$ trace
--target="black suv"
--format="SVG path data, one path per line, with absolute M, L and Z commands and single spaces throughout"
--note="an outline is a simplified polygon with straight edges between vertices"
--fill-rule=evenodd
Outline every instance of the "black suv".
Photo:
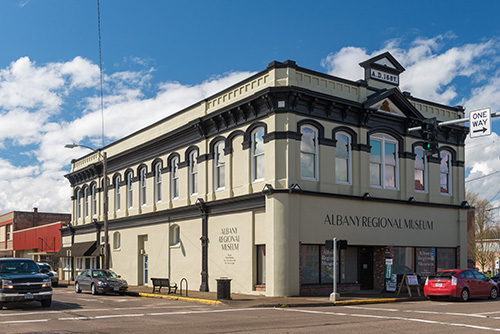
M 50 307 L 52 299 L 52 290 L 51 281 L 49 276 L 41 273 L 36 263 L 32 259 L 9 258 L 0 258 L 0 278 L 1 282 L 0 297 L 0 310 L 6 302 L 21 302 L 40 301 L 43 307 Z

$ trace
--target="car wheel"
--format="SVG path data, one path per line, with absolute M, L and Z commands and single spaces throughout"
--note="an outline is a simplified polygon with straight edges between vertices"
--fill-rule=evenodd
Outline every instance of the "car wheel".
M 490 292 L 490 294 L 489 298 L 492 299 L 496 299 L 498 296 L 498 292 L 497 288 L 493 287 Z
M 461 293 L 460 300 L 460 301 L 465 302 L 467 302 L 469 299 L 469 293 L 468 289 L 463 289 Z
M 58 282 L 57 284 L 56 282 L 52 284 L 53 287 L 57 287 L 58 286 Z
M 50 297 L 49 299 L 45 299 L 41 300 L 41 303 L 42 307 L 47 308 L 51 306 L 52 299 Z
M 0 303 L 0 310 L 4 309 L 3 308 L 3 303 Z
M 80 288 L 80 286 L 78 282 L 76 282 L 75 285 L 75 292 L 77 293 L 81 293 L 82 291 Z
M 95 284 L 92 284 L 91 287 L 91 291 L 92 295 L 97 295 L 98 293 L 98 292 L 96 288 Z

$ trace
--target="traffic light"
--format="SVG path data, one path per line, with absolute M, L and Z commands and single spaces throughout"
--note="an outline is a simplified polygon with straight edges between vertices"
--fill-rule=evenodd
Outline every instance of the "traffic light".
M 437 120 L 434 116 L 433 118 L 429 118 L 424 120 L 421 127 L 422 131 L 422 137 L 424 141 L 423 147 L 427 156 L 432 155 L 438 152 L 438 125 Z

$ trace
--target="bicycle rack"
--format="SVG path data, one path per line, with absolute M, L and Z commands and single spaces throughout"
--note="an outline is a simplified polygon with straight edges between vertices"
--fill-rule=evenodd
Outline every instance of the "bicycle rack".
M 188 295 L 188 282 L 186 278 L 182 278 L 179 285 L 180 285 L 180 296 L 182 296 L 182 292 L 183 290 L 182 291 L 183 282 L 185 282 L 186 287 L 185 292 L 186 290 L 186 298 Z

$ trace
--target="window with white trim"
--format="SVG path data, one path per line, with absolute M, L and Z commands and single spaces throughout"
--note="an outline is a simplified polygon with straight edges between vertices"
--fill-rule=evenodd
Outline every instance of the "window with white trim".
M 370 185 L 374 187 L 380 187 L 384 189 L 398 189 L 399 184 L 398 173 L 398 142 L 393 137 L 383 134 L 373 134 L 370 139 L 371 150 L 370 153 Z
M 351 136 L 343 132 L 337 132 L 335 135 L 336 144 L 335 163 L 335 172 L 336 182 L 340 184 L 351 184 L 352 180 L 351 177 L 352 173 L 351 148 Z
M 91 213 L 92 217 L 96 216 L 97 214 L 97 188 L 96 184 L 92 184 L 91 187 Z
M 317 181 L 318 179 L 318 130 L 311 126 L 307 125 L 303 125 L 300 129 L 301 134 L 300 153 L 300 168 L 301 178 L 307 180 L 312 180 Z
M 120 200 L 121 202 L 120 186 L 121 178 L 118 174 L 113 181 L 114 182 L 115 190 L 114 188 L 115 196 L 115 211 L 119 211 L 120 209 Z
M 132 208 L 133 206 L 133 176 L 132 172 L 129 172 L 127 175 L 127 206 L 128 208 Z
M 196 195 L 198 192 L 198 162 L 197 164 L 198 152 L 196 151 L 192 151 L 189 155 L 189 191 L 191 196 Z
M 178 157 L 174 157 L 171 161 L 171 199 L 175 199 L 179 198 L 179 170 L 178 166 L 179 162 L 179 158 Z
M 215 144 L 214 169 L 214 184 L 216 190 L 225 189 L 225 154 L 224 152 L 225 144 L 222 140 Z
M 161 172 L 162 166 L 160 162 L 159 162 L 155 164 L 154 169 L 154 175 L 155 189 L 154 194 L 156 203 L 161 202 L 162 198 L 161 192 L 162 186 L 162 179 Z
M 451 194 L 451 155 L 449 152 L 445 151 L 441 151 L 440 154 L 441 161 L 440 164 L 440 193 L 443 194 L 447 195 Z
M 422 192 L 427 192 L 427 158 L 424 149 L 420 146 L 416 146 L 414 150 L 415 155 L 414 174 L 414 183 L 415 191 Z
M 88 211 L 89 205 L 88 201 L 89 199 L 88 188 L 86 185 L 85 188 L 83 190 L 83 194 L 84 208 L 83 206 L 84 217 L 88 217 L 89 215 L 89 209 Z
M 170 246 L 175 246 L 180 244 L 180 229 L 179 225 L 175 224 L 170 227 Z
M 82 195 L 80 190 L 79 188 L 76 194 L 76 213 L 77 219 L 80 219 L 81 217 L 81 204 L 82 206 L 81 199 Z
M 146 205 L 147 195 L 147 183 L 146 172 L 146 168 L 142 168 L 139 173 L 140 189 L 140 195 L 139 193 L 140 200 L 140 204 L 141 206 L 145 206 Z
M 120 232 L 114 232 L 113 235 L 113 249 L 116 250 L 120 249 L 121 247 L 121 236 Z
M 263 140 L 264 132 L 264 128 L 257 128 L 252 132 L 251 137 L 251 154 L 252 158 L 251 163 L 251 168 L 252 182 L 260 181 L 264 179 L 265 165 L 265 160 L 264 152 L 265 154 L 264 145 L 264 138 Z

